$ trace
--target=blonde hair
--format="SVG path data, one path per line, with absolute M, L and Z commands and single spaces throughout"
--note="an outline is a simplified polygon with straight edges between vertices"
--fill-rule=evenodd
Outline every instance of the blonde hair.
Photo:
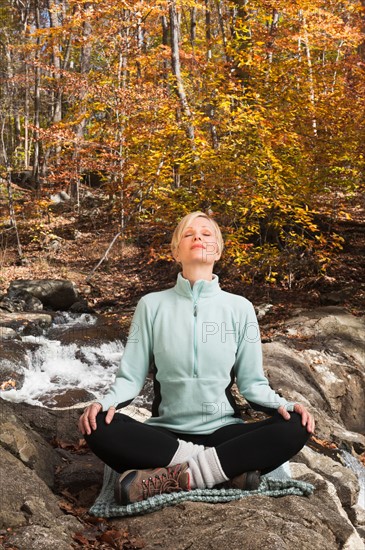
M 176 253 L 184 231 L 186 227 L 193 222 L 196 218 L 201 217 L 205 218 L 210 222 L 213 227 L 217 241 L 218 247 L 218 251 L 221 255 L 224 247 L 224 243 L 221 231 L 217 222 L 208 215 L 201 211 L 197 211 L 186 215 L 182 218 L 176 227 L 172 236 L 171 245 L 171 249 L 173 257 L 176 258 Z

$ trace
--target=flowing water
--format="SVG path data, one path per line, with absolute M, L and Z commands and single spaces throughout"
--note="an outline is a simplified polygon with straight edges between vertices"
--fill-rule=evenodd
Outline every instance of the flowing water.
M 22 386 L 18 389 L 12 389 L 1 392 L 1 398 L 17 402 L 23 402 L 35 405 L 42 405 L 53 406 L 57 404 L 56 397 L 64 394 L 71 390 L 85 390 L 79 394 L 90 400 L 101 396 L 113 380 L 123 352 L 122 342 L 118 340 L 94 343 L 72 343 L 64 344 L 53 335 L 51 340 L 47 337 L 48 332 L 60 330 L 60 336 L 67 332 L 82 328 L 86 332 L 97 324 L 98 318 L 89 314 L 73 315 L 64 313 L 58 315 L 54 320 L 49 330 L 40 336 L 23 336 L 22 341 L 26 351 L 26 364 L 23 370 L 24 377 Z
M 67 407 L 92 401 L 102 397 L 106 392 L 115 377 L 123 352 L 123 345 L 120 339 L 106 340 L 97 338 L 99 318 L 95 315 L 85 314 L 80 315 L 65 313 L 59 313 L 53 321 L 52 325 L 39 336 L 23 336 L 22 340 L 26 353 L 25 359 L 26 363 L 23 368 L 23 384 L 17 389 L 11 389 L 0 392 L 1 397 L 6 400 L 50 407 Z M 143 393 L 133 401 L 136 406 L 148 406 L 153 383 L 148 379 Z

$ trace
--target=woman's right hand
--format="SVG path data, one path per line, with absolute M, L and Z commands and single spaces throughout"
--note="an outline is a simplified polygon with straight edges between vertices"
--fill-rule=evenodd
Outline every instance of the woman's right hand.
M 80 432 L 84 435 L 91 435 L 92 430 L 96 430 L 97 426 L 96 419 L 97 414 L 102 410 L 102 404 L 96 402 L 86 407 L 83 413 L 80 417 L 78 425 Z M 105 418 L 105 423 L 109 424 L 113 418 L 116 410 L 115 407 L 110 407 Z

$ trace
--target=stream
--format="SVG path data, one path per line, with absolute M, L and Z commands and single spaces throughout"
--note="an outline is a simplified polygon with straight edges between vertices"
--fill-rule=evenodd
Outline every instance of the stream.
M 22 335 L 22 341 L 25 351 L 25 365 L 22 370 L 22 384 L 19 388 L 0 391 L 0 395 L 3 399 L 19 403 L 25 403 L 52 408 L 57 407 L 68 407 L 82 405 L 102 397 L 114 380 L 123 352 L 123 345 L 121 339 L 104 340 L 99 335 L 98 316 L 87 314 L 72 314 L 63 312 L 56 315 L 51 326 L 38 336 Z M 134 400 L 134 406 L 147 406 L 149 399 L 147 390 L 153 385 L 149 379 L 146 383 L 146 389 Z

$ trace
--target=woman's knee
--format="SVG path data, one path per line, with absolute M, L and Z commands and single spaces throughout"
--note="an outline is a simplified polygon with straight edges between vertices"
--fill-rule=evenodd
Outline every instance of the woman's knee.
M 303 426 L 302 422 L 302 418 L 301 415 L 295 412 L 290 412 L 290 418 L 288 421 L 292 431 L 293 435 L 294 435 L 302 440 L 303 440 L 303 446 L 307 440 L 308 440 L 311 434 L 308 432 L 306 426 Z
M 96 424 L 97 426 L 95 430 L 92 430 L 91 434 L 84 436 L 87 443 L 91 442 L 95 442 L 101 440 L 105 437 L 109 438 L 114 434 L 119 433 L 123 428 L 123 424 L 140 423 L 134 419 L 127 415 L 120 413 L 115 414 L 111 422 L 107 424 L 105 420 L 108 411 L 102 411 L 97 414 L 96 419 Z

